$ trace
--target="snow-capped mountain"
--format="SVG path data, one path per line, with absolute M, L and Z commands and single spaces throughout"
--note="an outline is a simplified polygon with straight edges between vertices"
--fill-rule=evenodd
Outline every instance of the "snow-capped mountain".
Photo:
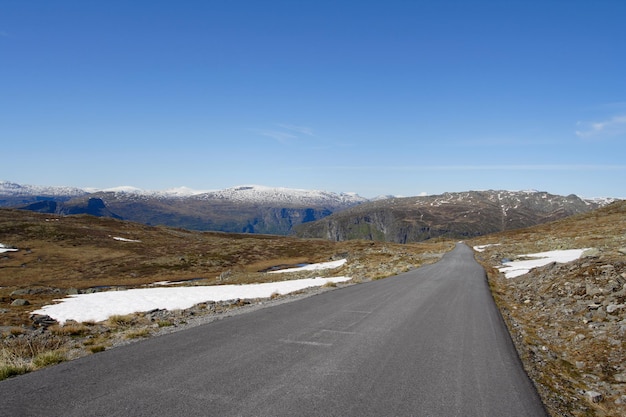
M 574 195 L 562 196 L 536 191 L 475 191 L 403 198 L 384 196 L 370 200 L 353 193 L 337 193 L 322 191 L 248 185 L 212 191 L 198 191 L 183 187 L 160 191 L 148 191 L 129 186 L 101 189 L 81 189 L 73 187 L 47 187 L 23 185 L 5 181 L 0 183 L 0 207 L 11 207 L 61 215 L 82 214 L 110 217 L 153 225 L 163 225 L 198 230 L 246 233 L 288 234 L 295 230 L 303 237 L 321 237 L 339 240 L 355 238 L 407 242 L 421 240 L 439 236 L 468 237 L 529 226 L 592 210 L 614 201 L 614 199 L 582 199 Z
M 0 181 L 0 196 L 16 197 L 25 196 L 42 196 L 65 197 L 78 197 L 89 193 L 81 188 L 71 187 L 49 186 L 22 185 L 7 181 Z
M 231 232 L 287 234 L 294 225 L 319 219 L 335 212 L 368 201 L 356 194 L 260 186 L 256 185 L 234 187 L 215 191 L 198 191 L 183 187 L 160 191 L 148 191 L 130 186 L 125 186 L 103 189 L 67 189 L 56 187 L 21 186 L 17 184 L 4 182 L 0 190 L 0 206 L 22 208 L 34 211 L 64 215 L 73 214 L 86 214 L 119 218 L 151 225 L 164 225 L 199 230 L 209 230 Z
M 272 204 L 307 205 L 335 207 L 343 207 L 362 203 L 369 200 L 354 193 L 337 193 L 325 191 L 251 185 L 238 186 L 219 190 L 196 190 L 186 187 L 180 187 L 156 191 L 146 190 L 132 186 L 121 186 L 101 189 L 97 188 L 55 187 L 45 186 L 23 185 L 6 181 L 0 181 L 0 196 L 5 197 L 56 197 L 69 198 L 102 193 L 113 194 L 119 199 L 136 197 L 153 198 L 182 198 L 193 197 L 200 200 L 215 200 L 228 201 L 236 203 L 246 203 L 259 204 L 268 203 Z
M 319 205 L 331 207 L 340 206 L 347 206 L 362 203 L 369 200 L 354 193 L 338 193 L 315 190 L 296 189 L 277 187 L 269 187 L 257 185 L 248 185 L 246 186 L 239 186 L 195 195 L 195 199 L 214 200 L 212 199 L 224 200 L 243 203 L 277 203 L 293 205 Z
M 154 197 L 166 197 L 164 198 L 172 197 L 174 198 L 187 197 L 208 192 L 206 191 L 202 191 L 194 190 L 188 187 L 183 186 L 164 190 L 150 191 L 152 190 L 146 190 L 132 186 L 119 186 L 115 187 L 100 189 L 93 188 L 85 189 L 91 193 L 107 192 L 125 195 L 130 195 Z

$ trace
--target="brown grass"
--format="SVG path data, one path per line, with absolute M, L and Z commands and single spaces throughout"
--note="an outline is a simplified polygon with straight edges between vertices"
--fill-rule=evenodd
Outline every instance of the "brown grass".
M 141 313 L 110 318 L 104 322 L 69 323 L 51 326 L 40 336 L 31 330 L 31 312 L 71 293 L 93 291 L 101 287 L 116 289 L 140 287 L 159 281 L 188 281 L 180 285 L 206 285 L 239 284 L 303 278 L 314 276 L 353 276 L 353 283 L 391 275 L 433 261 L 453 247 L 454 243 L 445 241 L 404 245 L 364 241 L 334 242 L 316 239 L 301 239 L 291 237 L 197 232 L 138 224 L 88 216 L 57 217 L 25 211 L 0 209 L 0 243 L 18 248 L 18 252 L 0 253 L 0 326 L 4 326 L 0 354 L 0 379 L 12 376 L 88 353 L 97 353 L 123 340 L 138 339 L 151 336 L 153 327 L 157 329 L 185 324 L 185 315 L 169 311 L 167 317 L 153 321 Z M 272 266 L 284 264 L 315 263 L 342 258 L 348 258 L 348 265 L 334 270 L 274 275 L 259 272 Z M 248 300 L 240 300 L 233 305 L 213 304 L 209 312 L 206 304 L 196 310 L 208 314 L 218 314 L 249 304 Z M 10 306 L 15 298 L 27 299 L 30 306 Z M 140 242 L 122 242 L 112 237 L 122 237 Z
M 398 245 L 365 241 L 333 242 L 316 239 L 300 239 L 291 237 L 198 232 L 160 227 L 153 227 L 111 219 L 82 216 L 57 217 L 24 211 L 0 209 L 0 243 L 17 247 L 19 251 L 0 254 L 0 307 L 10 310 L 0 316 L 0 326 L 18 326 L 30 323 L 30 312 L 63 297 L 73 289 L 84 291 L 99 287 L 138 287 L 158 281 L 168 280 L 173 281 L 203 279 L 189 284 L 211 285 L 258 282 L 297 278 L 258 273 L 258 271 L 280 264 L 314 263 L 347 256 L 377 268 L 380 263 L 406 258 L 419 265 L 422 254 L 444 252 L 453 245 L 449 242 L 437 242 L 433 244 Z M 8 306 L 14 298 L 26 298 L 31 305 L 20 307 Z M 9 295 L 16 290 L 30 290 L 28 294 L 17 296 Z M 121 242 L 112 237 L 123 237 L 141 242 Z M 227 277 L 219 280 L 220 274 Z

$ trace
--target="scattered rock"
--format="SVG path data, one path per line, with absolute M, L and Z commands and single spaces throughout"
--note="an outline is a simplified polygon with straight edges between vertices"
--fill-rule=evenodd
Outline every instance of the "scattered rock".
M 613 313 L 626 307 L 626 304 L 611 304 L 606 307 L 606 312 L 610 314 L 614 314 Z
M 34 325 L 38 326 L 47 327 L 58 323 L 56 320 L 47 315 L 32 314 L 30 318 L 33 320 Z
M 585 391 L 585 396 L 590 402 L 595 403 L 599 403 L 604 400 L 603 399 L 603 395 L 600 393 L 596 391 L 587 391 L 586 393 Z
M 626 383 L 626 373 L 621 373 L 619 374 L 615 374 L 613 377 L 617 382 Z
M 586 250 L 582 253 L 581 258 L 598 257 L 600 254 L 600 250 L 596 248 L 591 248 Z
M 11 306 L 25 306 L 30 305 L 30 302 L 28 300 L 24 299 L 15 299 L 11 304 Z
M 13 297 L 23 295 L 27 295 L 31 293 L 31 290 L 29 289 L 19 289 L 10 293 L 10 296 Z

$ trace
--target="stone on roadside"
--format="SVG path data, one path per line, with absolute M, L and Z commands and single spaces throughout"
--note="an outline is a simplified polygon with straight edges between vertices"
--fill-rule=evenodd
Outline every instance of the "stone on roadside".
M 596 391 L 585 391 L 585 396 L 590 402 L 595 403 L 599 403 L 603 401 L 603 395 L 600 393 Z
M 34 324 L 38 326 L 47 327 L 58 323 L 56 320 L 47 315 L 44 315 L 34 314 L 30 317 Z

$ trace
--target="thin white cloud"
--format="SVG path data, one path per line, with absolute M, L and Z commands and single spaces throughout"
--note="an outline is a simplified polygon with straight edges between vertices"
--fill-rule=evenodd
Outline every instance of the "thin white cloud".
M 298 138 L 296 135 L 282 131 L 273 130 L 269 130 L 255 129 L 254 131 L 263 136 L 271 138 L 282 143 L 285 143 Z
M 626 170 L 626 165 L 562 164 L 527 165 L 520 164 L 516 165 L 428 165 L 398 166 L 374 166 L 376 165 L 348 166 L 302 167 L 302 169 L 330 169 L 350 171 L 364 171 L 377 170 L 400 171 L 619 171 Z
M 262 136 L 268 137 L 284 144 L 299 139 L 303 136 L 314 136 L 312 129 L 307 127 L 285 124 L 274 124 L 279 129 L 250 129 L 253 131 Z
M 276 126 L 286 130 L 294 132 L 298 134 L 301 134 L 309 136 L 314 136 L 312 129 L 308 127 L 292 125 L 288 124 L 276 124 Z
M 575 132 L 577 136 L 582 138 L 605 137 L 609 137 L 626 134 L 626 115 L 618 115 L 620 116 L 615 116 L 607 120 L 596 122 L 578 122 L 577 125 L 581 128 Z

